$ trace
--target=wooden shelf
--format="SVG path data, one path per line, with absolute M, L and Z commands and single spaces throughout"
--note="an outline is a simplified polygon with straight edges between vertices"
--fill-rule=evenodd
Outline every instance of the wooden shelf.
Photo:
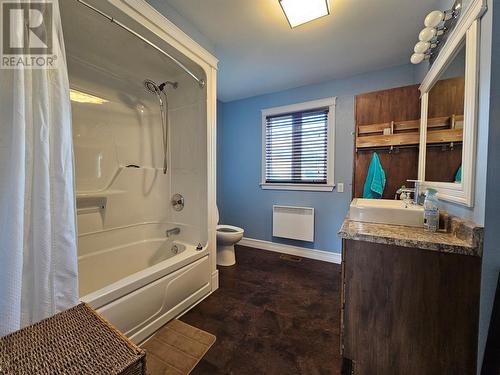
M 382 124 L 378 124 L 362 125 L 358 126 L 358 136 L 361 136 L 372 135 L 375 133 L 383 134 L 384 129 L 391 128 L 391 123 L 380 123 Z
M 389 146 L 416 145 L 419 144 L 419 140 L 420 136 L 419 133 L 405 133 L 401 134 L 377 135 L 359 137 L 357 138 L 356 143 L 356 147 L 359 148 L 382 147 Z
M 356 139 L 356 148 L 365 148 L 415 145 L 419 145 L 420 135 L 420 119 L 412 120 L 365 125 L 358 126 L 358 133 Z M 428 134 L 428 143 L 436 143 L 461 142 L 463 135 L 463 115 L 451 115 L 453 116 L 429 118 L 427 122 Z
M 435 130 L 427 132 L 427 144 L 445 143 L 458 142 L 462 142 L 463 138 L 463 129 L 453 129 Z

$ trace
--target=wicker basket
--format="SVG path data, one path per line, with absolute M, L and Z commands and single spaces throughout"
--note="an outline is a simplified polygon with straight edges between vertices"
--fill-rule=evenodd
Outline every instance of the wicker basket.
M 20 374 L 32 375 L 37 374 L 120 374 L 133 375 L 146 374 L 146 358 L 145 351 L 135 345 L 108 322 L 97 314 L 91 307 L 83 303 L 35 324 L 8 335 L 0 338 L 0 375 Z

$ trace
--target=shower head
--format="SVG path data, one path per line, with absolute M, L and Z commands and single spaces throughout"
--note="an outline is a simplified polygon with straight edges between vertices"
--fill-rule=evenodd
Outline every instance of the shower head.
M 147 91 L 154 94 L 159 94 L 161 90 L 155 82 L 149 79 L 145 79 L 143 83 Z
M 153 81 L 149 79 L 145 79 L 147 80 L 144 80 L 144 85 L 147 91 L 154 94 L 158 94 L 164 90 L 165 86 L 169 85 L 175 89 L 178 87 L 178 82 L 166 81 L 158 85 Z

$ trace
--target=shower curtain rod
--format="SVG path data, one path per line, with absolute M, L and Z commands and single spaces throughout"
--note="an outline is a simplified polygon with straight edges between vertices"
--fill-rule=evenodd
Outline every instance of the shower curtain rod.
M 115 24 L 128 32 L 141 40 L 158 51 L 159 52 L 170 59 L 175 63 L 189 75 L 198 82 L 200 88 L 204 88 L 206 84 L 204 80 L 199 78 L 193 73 L 183 64 L 174 57 L 169 54 L 155 44 L 120 22 L 113 17 L 98 9 L 93 6 L 82 0 L 75 0 L 79 3 L 85 6 L 100 15 L 108 19 L 110 22 Z

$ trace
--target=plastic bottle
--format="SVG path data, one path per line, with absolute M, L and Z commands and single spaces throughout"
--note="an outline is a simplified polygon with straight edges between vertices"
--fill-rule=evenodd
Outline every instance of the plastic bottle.
M 429 231 L 434 232 L 438 231 L 439 223 L 439 213 L 437 193 L 436 189 L 427 189 L 425 196 L 424 205 L 424 228 Z

